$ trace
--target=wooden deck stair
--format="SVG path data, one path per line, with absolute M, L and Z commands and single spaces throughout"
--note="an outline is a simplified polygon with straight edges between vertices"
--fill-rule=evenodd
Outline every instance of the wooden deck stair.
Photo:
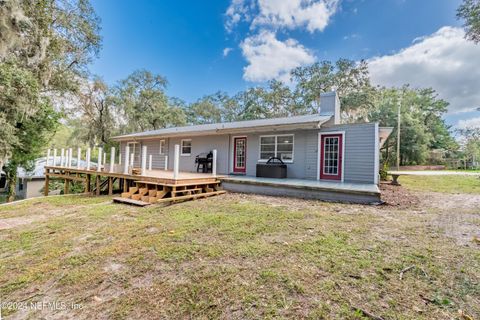
M 143 206 L 156 203 L 165 203 L 190 200 L 200 198 L 213 196 L 225 193 L 225 192 L 221 186 L 221 181 L 217 180 L 210 182 L 203 182 L 187 184 L 170 185 L 145 181 L 135 181 L 136 185 L 135 187 L 130 187 L 127 192 L 123 192 L 120 198 L 114 198 L 115 203 L 116 202 L 126 203 Z

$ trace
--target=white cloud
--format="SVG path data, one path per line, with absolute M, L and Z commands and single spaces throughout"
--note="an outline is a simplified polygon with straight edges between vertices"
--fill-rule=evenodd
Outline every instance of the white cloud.
M 340 0 L 284 0 L 280 1 L 276 0 L 233 0 L 225 13 L 227 19 L 225 24 L 227 31 L 232 31 L 233 27 L 241 21 L 251 22 L 251 29 L 258 27 L 264 28 L 268 27 L 276 29 L 281 28 L 292 29 L 305 27 L 310 32 L 323 31 L 328 24 L 331 16 L 336 12 Z
M 411 46 L 407 47 L 395 54 L 373 58 L 369 60 L 369 67 L 373 83 L 388 86 L 399 86 L 408 83 L 415 87 L 431 87 L 439 93 L 440 97 L 450 102 L 449 111 L 453 113 L 467 111 L 480 106 L 480 46 L 464 39 L 464 31 L 460 28 L 451 27 L 447 26 L 428 36 L 415 39 Z
M 226 47 L 228 48 L 224 48 L 223 51 L 223 57 L 227 57 L 229 54 L 233 49 L 234 48 Z
M 476 117 L 478 118 L 473 118 L 466 120 L 459 120 L 457 126 L 460 129 L 476 128 L 480 128 L 480 117 Z
M 338 0 L 322 0 L 318 1 L 306 0 L 290 0 L 286 1 L 270 0 L 258 0 L 259 13 L 255 18 L 252 25 L 268 26 L 292 29 L 299 27 L 306 27 L 309 32 L 323 31 L 328 24 L 331 16 L 336 12 Z
M 257 35 L 246 38 L 241 44 L 242 53 L 248 63 L 244 70 L 244 79 L 248 81 L 260 82 L 275 79 L 281 80 L 288 83 L 290 79 L 289 73 L 293 68 L 314 62 L 315 58 L 310 51 L 293 39 L 289 39 L 282 41 L 277 39 L 274 32 L 263 30 Z

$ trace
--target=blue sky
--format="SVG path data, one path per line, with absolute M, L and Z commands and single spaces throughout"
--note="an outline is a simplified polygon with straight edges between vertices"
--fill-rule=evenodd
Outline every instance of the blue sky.
M 221 90 L 233 94 L 250 86 L 259 85 L 271 78 L 286 79 L 289 68 L 319 60 L 336 60 L 340 58 L 371 60 L 372 82 L 383 85 L 398 85 L 408 82 L 416 86 L 431 86 L 452 103 L 447 122 L 458 125 L 480 125 L 480 112 L 471 111 L 474 106 L 480 106 L 480 94 L 477 89 L 480 71 L 465 77 L 466 70 L 480 69 L 479 46 L 464 41 L 460 22 L 455 19 L 455 12 L 460 0 L 238 0 L 206 1 L 130 1 L 92 0 L 95 10 L 102 20 L 103 49 L 91 69 L 111 85 L 137 69 L 144 68 L 166 76 L 169 81 L 168 94 L 191 102 L 204 95 Z

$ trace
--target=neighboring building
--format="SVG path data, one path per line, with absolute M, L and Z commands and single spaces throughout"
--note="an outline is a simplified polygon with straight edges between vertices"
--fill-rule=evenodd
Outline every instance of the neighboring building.
M 31 171 L 27 171 L 23 168 L 18 168 L 17 175 L 16 194 L 18 198 L 23 199 L 41 196 L 44 194 L 41 191 L 44 186 L 45 178 L 44 174 L 45 158 L 40 158 L 35 161 L 35 166 Z
M 379 178 L 379 169 L 380 147 L 391 132 L 391 128 L 379 128 L 378 123 L 340 124 L 340 100 L 335 92 L 321 94 L 321 106 L 319 114 L 285 117 L 287 118 L 265 119 L 169 128 L 117 136 L 113 140 L 120 142 L 122 159 L 125 159 L 125 149 L 128 144 L 130 152 L 134 154 L 134 166 L 140 167 L 141 148 L 145 145 L 152 156 L 152 169 L 173 168 L 174 154 L 174 145 L 180 145 L 180 156 L 179 165 L 180 171 L 196 172 L 195 159 L 197 155 L 207 153 L 213 149 L 217 149 L 217 174 L 232 175 L 256 176 L 256 164 L 266 162 L 272 157 L 279 157 L 287 166 L 287 177 L 297 179 L 378 184 Z

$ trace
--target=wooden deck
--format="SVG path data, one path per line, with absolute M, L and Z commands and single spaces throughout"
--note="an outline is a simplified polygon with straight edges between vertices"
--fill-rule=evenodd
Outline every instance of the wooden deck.
M 45 195 L 49 194 L 49 185 L 50 179 L 60 179 L 64 180 L 64 194 L 68 194 L 72 183 L 81 183 L 83 186 L 84 193 L 97 195 L 104 194 L 112 195 L 115 193 L 121 194 L 121 197 L 116 198 L 116 202 L 128 203 L 143 206 L 155 203 L 160 203 L 189 200 L 226 193 L 222 189 L 220 180 L 221 176 L 213 176 L 212 174 L 198 173 L 180 172 L 175 180 L 172 171 L 164 170 L 146 170 L 145 174 L 140 175 L 140 169 L 136 168 L 130 169 L 128 174 L 122 173 L 120 166 L 116 166 L 111 172 L 108 167 L 98 172 L 95 167 L 89 170 L 85 168 L 62 167 L 58 166 L 45 166 Z

